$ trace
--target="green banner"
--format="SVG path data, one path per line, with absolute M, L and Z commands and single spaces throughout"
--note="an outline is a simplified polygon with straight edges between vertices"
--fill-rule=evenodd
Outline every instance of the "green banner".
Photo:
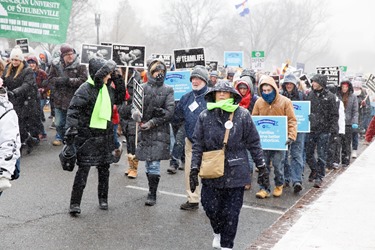
M 250 57 L 254 58 L 258 58 L 266 56 L 265 55 L 264 51 L 252 51 L 252 56 Z
M 0 0 L 0 37 L 13 38 L 27 38 L 31 41 L 57 44 L 66 42 L 66 36 L 69 20 L 72 0 L 57 0 L 53 1 L 45 0 Z

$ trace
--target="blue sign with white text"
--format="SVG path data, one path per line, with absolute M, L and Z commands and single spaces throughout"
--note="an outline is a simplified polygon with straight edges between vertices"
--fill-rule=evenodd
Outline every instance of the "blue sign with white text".
M 243 51 L 225 51 L 224 54 L 224 66 L 233 67 L 243 67 L 243 58 L 244 56 Z
M 171 71 L 167 72 L 166 77 L 164 83 L 173 87 L 174 91 L 174 96 L 175 100 L 180 100 L 183 95 L 191 91 L 192 91 L 192 86 L 190 80 L 190 71 Z
M 308 101 L 292 101 L 295 115 L 297 120 L 297 132 L 302 133 L 309 133 L 310 131 L 310 123 L 309 119 L 310 111 L 310 102 Z
M 264 150 L 287 150 L 287 146 L 285 144 L 287 140 L 287 116 L 252 116 L 252 118 L 259 134 L 262 148 Z

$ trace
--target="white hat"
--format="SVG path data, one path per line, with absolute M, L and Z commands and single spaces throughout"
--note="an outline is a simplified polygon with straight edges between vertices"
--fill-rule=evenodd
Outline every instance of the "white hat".
M 22 51 L 20 47 L 19 46 L 15 46 L 12 50 L 10 56 L 11 61 L 12 59 L 16 59 L 22 61 L 24 60 L 24 56 Z

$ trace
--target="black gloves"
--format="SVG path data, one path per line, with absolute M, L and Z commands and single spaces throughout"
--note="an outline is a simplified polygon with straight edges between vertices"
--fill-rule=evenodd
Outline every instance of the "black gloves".
M 72 145 L 74 142 L 75 137 L 78 135 L 78 131 L 75 127 L 71 127 L 67 129 L 64 137 L 64 144 L 68 145 Z
M 270 185 L 269 175 L 269 171 L 267 167 L 264 165 L 260 165 L 262 166 L 258 166 L 258 176 L 257 183 L 262 186 L 266 189 L 268 189 Z
M 197 186 L 199 186 L 198 174 L 199 172 L 197 168 L 192 168 L 194 169 L 191 169 L 189 177 L 190 186 L 190 190 L 193 194 L 195 191 Z
M 286 145 L 290 146 L 290 145 L 295 141 L 290 138 L 288 138 L 285 144 Z
M 162 108 L 154 108 L 153 113 L 153 117 L 157 117 L 158 118 L 165 116 L 165 110 Z
M 153 125 L 152 121 L 149 121 L 140 125 L 141 130 L 148 130 L 152 128 L 153 126 L 154 128 L 154 123 Z
M 64 84 L 68 83 L 69 79 L 69 77 L 57 77 L 55 80 L 55 86 L 66 85 Z
M 15 95 L 13 91 L 8 91 L 10 90 L 7 91 L 8 99 L 11 103 L 12 102 L 15 100 Z

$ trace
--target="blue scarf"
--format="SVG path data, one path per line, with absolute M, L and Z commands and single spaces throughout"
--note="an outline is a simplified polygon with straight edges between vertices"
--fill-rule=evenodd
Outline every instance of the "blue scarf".
M 268 94 L 263 93 L 261 94 L 263 99 L 269 104 L 271 104 L 274 100 L 276 96 L 276 91 L 274 90 Z

